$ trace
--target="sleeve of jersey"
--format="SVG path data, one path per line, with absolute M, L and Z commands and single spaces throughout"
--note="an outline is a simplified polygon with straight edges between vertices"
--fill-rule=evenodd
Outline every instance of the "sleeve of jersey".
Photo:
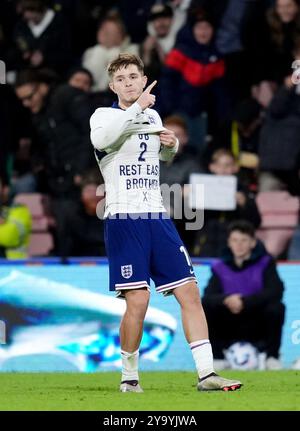
M 174 147 L 168 147 L 164 145 L 163 144 L 159 154 L 159 159 L 162 161 L 169 161 L 174 157 L 178 150 L 179 144 L 178 138 Z
M 90 123 L 91 131 L 90 135 L 91 141 L 94 147 L 99 150 L 103 150 L 107 149 L 115 144 L 129 125 L 136 119 L 137 115 L 141 113 L 142 110 L 138 103 L 134 103 L 131 107 L 126 110 L 101 108 L 97 109 L 90 119 Z

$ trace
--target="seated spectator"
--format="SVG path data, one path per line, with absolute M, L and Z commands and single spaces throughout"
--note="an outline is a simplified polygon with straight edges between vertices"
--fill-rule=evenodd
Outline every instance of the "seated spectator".
M 23 259 L 28 257 L 28 247 L 30 238 L 31 226 L 31 215 L 27 207 L 22 205 L 8 205 L 7 198 L 8 193 L 5 190 L 0 179 L 0 257 L 10 259 Z
M 212 135 L 224 122 L 230 110 L 230 104 L 226 89 L 224 77 L 225 73 L 225 65 L 223 60 L 217 51 L 214 44 L 214 28 L 213 23 L 209 17 L 203 14 L 196 16 L 193 24 L 190 29 L 189 38 L 187 36 L 175 45 L 166 58 L 160 82 L 160 88 L 159 109 L 163 115 L 169 115 L 175 112 L 185 114 L 192 118 L 198 117 L 204 112 L 208 112 L 208 133 Z
M 12 87 L 8 85 L 0 85 L 0 178 L 3 184 L 12 186 L 10 190 L 12 194 L 20 192 L 33 192 L 35 189 L 35 182 L 34 177 L 31 171 L 30 153 L 31 141 L 30 117 L 16 96 Z
M 35 68 L 49 68 L 54 70 L 59 73 L 64 73 L 70 66 L 72 60 L 71 41 L 71 35 L 68 23 L 62 15 L 47 7 L 47 0 L 22 0 L 20 5 L 22 13 L 22 18 L 17 24 L 14 33 L 14 40 L 17 51 L 16 66 L 17 70 L 30 67 Z
M 93 152 L 89 150 L 89 121 L 91 110 L 88 95 L 83 91 L 66 84 L 56 87 L 49 84 L 47 78 L 42 73 L 31 70 L 20 72 L 16 85 L 16 94 L 26 108 L 30 110 L 37 141 L 34 157 L 36 161 L 35 169 L 45 181 L 45 189 L 38 191 L 46 192 L 56 198 L 69 198 L 76 191 L 75 177 L 94 164 Z
M 205 210 L 204 215 L 204 225 L 202 229 L 197 232 L 194 245 L 194 255 L 204 257 L 220 257 L 223 249 L 226 245 L 227 235 L 227 230 L 228 226 L 232 220 L 241 219 L 249 220 L 256 228 L 260 225 L 261 219 L 253 194 L 238 181 L 236 197 L 236 209 L 227 211 Z M 237 175 L 239 171 L 239 166 L 231 151 L 227 149 L 219 149 L 213 153 L 209 167 L 209 173 L 217 175 Z
M 166 56 L 174 46 L 177 33 L 184 23 L 186 18 L 186 13 L 189 2 L 186 1 L 178 3 L 177 7 L 167 4 L 154 4 L 150 11 L 148 21 L 148 35 L 141 46 L 141 57 L 145 65 L 145 72 L 149 79 L 151 81 L 159 78 L 162 66 Z
M 267 13 L 267 20 L 270 38 L 270 49 L 267 57 L 272 61 L 268 65 L 268 67 L 271 71 L 275 80 L 280 84 L 282 84 L 286 76 L 290 73 L 291 65 L 293 61 L 293 56 L 294 50 L 299 46 L 300 30 L 300 4 L 299 0 L 276 0 L 274 7 L 270 8 Z
M 240 178 L 242 178 L 242 182 L 248 185 L 256 188 L 257 178 L 257 172 L 259 161 L 258 154 L 259 139 L 264 117 L 264 111 L 261 105 L 254 98 L 248 98 L 243 100 L 237 105 L 232 126 L 232 139 L 236 141 L 237 148 L 235 148 L 237 154 L 238 154 L 240 166 Z
M 266 352 L 266 369 L 278 369 L 282 367 L 279 358 L 279 352 L 281 341 L 282 328 L 284 321 L 285 307 L 282 301 L 284 286 L 278 275 L 275 262 L 266 252 L 262 244 L 255 239 L 254 226 L 243 220 L 231 223 L 228 230 L 228 246 L 225 250 L 221 260 L 212 265 L 212 275 L 205 290 L 202 300 L 210 330 L 210 338 L 215 359 L 221 361 L 224 357 L 224 350 L 237 341 L 248 341 L 252 343 L 262 352 Z
M 106 71 L 108 64 L 122 52 L 126 52 L 134 54 L 138 54 L 138 45 L 134 44 L 131 44 L 130 40 L 126 33 L 124 26 L 121 20 L 116 17 L 112 16 L 104 19 L 99 25 L 97 33 L 97 44 L 84 52 L 82 60 L 82 65 L 91 72 L 94 82 L 93 87 L 93 91 L 108 91 L 108 76 Z
M 93 77 L 89 70 L 86 69 L 82 67 L 77 67 L 70 72 L 68 78 L 68 84 L 73 87 L 81 90 L 87 93 L 89 93 L 91 90 L 93 83 Z
M 291 194 L 300 195 L 300 187 L 298 173 L 300 166 L 300 143 L 299 139 L 300 131 L 300 98 L 299 85 L 294 85 L 290 75 L 285 80 L 284 84 L 276 93 L 266 113 L 266 117 L 261 132 L 259 146 L 260 169 L 259 184 L 259 191 L 288 190 Z
M 53 202 L 52 210 L 56 221 L 56 235 L 55 239 L 56 247 L 55 253 L 59 253 L 64 240 L 61 231 L 64 222 L 63 217 L 66 207 L 72 206 L 74 201 L 78 199 L 78 183 L 83 172 L 95 165 L 93 152 L 90 148 L 90 133 L 89 120 L 92 113 L 92 108 L 88 94 L 81 90 L 66 84 L 56 87 L 50 84 L 47 78 L 40 72 L 30 70 L 21 72 L 16 83 L 16 94 L 26 108 L 30 110 L 36 139 L 33 156 L 34 172 L 38 183 L 37 191 L 49 194 Z
M 74 256 L 105 256 L 103 220 L 99 219 L 96 212 L 98 204 L 104 197 L 97 195 L 97 188 L 102 182 L 98 170 L 95 173 L 92 171 L 85 174 L 82 179 L 81 186 L 80 200 L 75 208 L 66 208 L 64 227 L 62 233 L 64 240 L 62 251 L 63 257 Z

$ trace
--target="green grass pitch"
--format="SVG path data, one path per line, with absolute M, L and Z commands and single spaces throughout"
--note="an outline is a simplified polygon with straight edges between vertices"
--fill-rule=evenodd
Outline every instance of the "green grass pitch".
M 0 410 L 16 411 L 60 410 L 75 411 L 87 410 L 108 411 L 125 410 L 129 411 L 142 410 L 148 411 L 213 410 L 248 410 L 300 410 L 300 371 L 287 371 L 253 371 L 245 372 L 229 371 L 221 373 L 224 377 L 238 378 L 245 384 L 241 390 L 234 392 L 197 392 L 195 387 L 196 381 L 196 373 L 186 372 L 140 372 L 141 384 L 145 392 L 141 394 L 118 392 L 120 374 L 116 372 L 108 372 L 88 374 L 74 373 L 0 373 Z

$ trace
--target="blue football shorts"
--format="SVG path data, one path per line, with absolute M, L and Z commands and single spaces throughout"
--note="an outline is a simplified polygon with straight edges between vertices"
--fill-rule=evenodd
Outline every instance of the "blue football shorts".
M 116 291 L 118 297 L 123 297 L 122 291 L 143 288 L 150 290 L 150 277 L 154 282 L 156 291 L 165 295 L 171 294 L 175 288 L 193 281 L 197 282 L 189 255 L 172 221 L 166 213 L 148 213 L 147 218 L 143 217 L 138 218 L 136 213 L 133 218 L 128 215 L 119 214 L 106 218 L 104 222 L 104 232 L 106 249 L 109 261 L 110 291 Z

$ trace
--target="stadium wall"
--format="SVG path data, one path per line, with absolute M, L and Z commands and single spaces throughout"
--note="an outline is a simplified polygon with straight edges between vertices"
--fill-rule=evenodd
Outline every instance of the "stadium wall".
M 74 313 L 71 308 L 65 308 L 64 299 L 59 299 L 60 293 L 64 291 L 64 286 L 75 289 L 78 302 L 87 293 L 101 294 L 113 298 L 113 294 L 108 291 L 108 267 L 106 259 L 69 259 L 68 264 L 61 264 L 58 258 L 51 259 L 9 262 L 4 260 L 0 264 L 0 307 L 4 307 L 7 300 L 13 317 L 11 326 L 15 325 L 17 329 L 12 340 L 8 339 L 6 344 L 0 344 L 0 371 L 93 371 L 91 367 L 77 367 L 66 359 L 74 354 L 77 358 L 76 364 L 84 362 L 86 351 L 86 345 L 82 347 L 79 343 L 68 346 L 65 358 L 56 355 L 58 345 L 49 347 L 45 341 L 41 350 L 32 347 L 34 337 L 42 336 L 44 341 L 50 340 L 53 334 L 59 332 L 59 319 L 63 319 L 62 313 L 66 316 L 70 316 L 70 325 L 78 324 L 78 339 L 80 340 L 80 312 Z M 140 362 L 141 370 L 193 370 L 194 366 L 191 353 L 185 341 L 180 320 L 180 310 L 174 298 L 170 297 L 165 298 L 153 291 L 151 297 L 150 306 L 166 313 L 172 327 L 172 318 L 178 322 L 173 339 L 168 341 L 163 339 L 165 335 L 161 333 L 159 324 L 154 329 L 160 338 L 160 353 L 150 348 L 148 352 Z M 284 302 L 286 306 L 286 316 L 283 333 L 281 351 L 282 359 L 285 367 L 290 368 L 295 360 L 300 357 L 300 262 L 283 262 L 278 264 L 278 271 L 285 285 Z M 202 293 L 210 274 L 210 261 L 199 260 L 194 260 L 195 271 Z M 49 324 L 45 319 L 45 311 L 38 314 L 31 311 L 30 298 L 38 311 L 39 303 L 46 303 L 49 314 L 53 313 L 57 320 Z M 116 359 L 99 365 L 99 371 L 118 369 L 120 361 Z M 25 334 L 17 330 L 22 328 L 22 320 L 27 312 L 26 324 L 31 330 Z M 52 282 L 59 294 L 51 299 L 47 299 L 52 287 Z M 41 335 L 36 330 L 43 323 L 47 330 Z M 116 328 L 113 338 L 117 344 Z M 148 346 L 154 341 L 148 340 Z M 70 300 L 74 299 L 69 292 Z M 88 352 L 92 358 L 92 350 Z M 91 343 L 89 349 L 94 349 Z M 12 331 L 12 326 L 7 331 Z M 66 302 L 70 301 L 67 296 Z

